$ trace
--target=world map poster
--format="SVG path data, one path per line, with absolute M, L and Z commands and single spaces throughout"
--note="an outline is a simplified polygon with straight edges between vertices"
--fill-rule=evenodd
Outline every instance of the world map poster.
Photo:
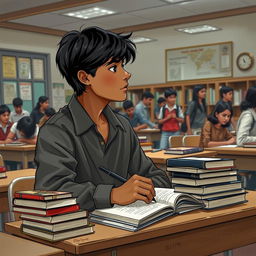
M 228 77 L 232 77 L 232 42 L 225 42 L 219 43 L 206 45 L 202 45 L 190 47 L 171 49 L 166 50 L 166 81 L 179 81 L 183 80 L 204 79 L 211 78 Z

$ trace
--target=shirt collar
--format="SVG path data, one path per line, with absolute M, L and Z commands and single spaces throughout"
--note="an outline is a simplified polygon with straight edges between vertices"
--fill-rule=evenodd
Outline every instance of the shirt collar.
M 78 135 L 80 135 L 88 130 L 93 126 L 96 126 L 92 119 L 91 119 L 89 115 L 79 102 L 77 99 L 75 94 L 74 94 L 71 99 L 68 105 L 74 124 L 76 133 Z M 115 129 L 115 127 L 119 127 L 125 131 L 124 127 L 118 118 L 113 112 L 111 108 L 107 105 L 104 109 L 103 112 L 107 119 L 109 123 L 109 125 L 112 125 Z
M 169 104 L 166 104 L 165 107 L 166 108 L 170 111 L 175 110 L 173 109 L 177 109 L 177 105 L 176 104 L 172 107 L 171 108 L 167 105 Z
M 7 126 L 4 128 L 7 128 L 13 124 L 9 121 L 8 120 Z M 3 128 L 2 124 L 0 122 L 0 127 Z

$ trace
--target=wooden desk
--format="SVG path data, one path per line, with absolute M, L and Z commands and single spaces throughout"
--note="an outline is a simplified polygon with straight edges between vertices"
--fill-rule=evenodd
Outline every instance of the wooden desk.
M 236 147 L 232 148 L 220 147 L 216 147 L 212 148 L 206 148 L 207 151 L 213 151 L 217 152 L 217 157 L 235 159 L 236 168 L 243 170 L 251 170 L 256 171 L 256 148 L 250 148 Z
M 155 141 L 159 141 L 161 137 L 161 134 L 160 129 L 142 129 L 136 132 L 137 136 L 147 136 L 147 139 L 151 142 Z
M 0 213 L 7 212 L 9 212 L 8 199 L 8 187 L 11 182 L 16 178 L 20 177 L 33 176 L 35 175 L 35 169 L 25 169 L 23 170 L 11 171 L 7 171 L 7 178 L 1 179 L 0 180 Z
M 32 145 L 14 146 L 10 146 L 0 145 L 0 153 L 3 157 L 4 160 L 22 162 L 23 166 L 24 169 L 28 168 L 28 162 L 30 161 L 34 161 L 35 151 L 35 149 L 36 145 Z
M 20 238 L 10 235 L 4 233 L 0 233 L 0 241 L 1 255 L 11 255 L 9 256 L 14 255 L 35 256 L 65 256 L 65 254 L 63 250 L 52 247 L 24 239 Z
M 159 255 L 163 256 L 178 255 L 184 255 L 195 256 L 208 255 L 247 245 L 256 242 L 256 192 L 249 191 L 247 198 L 250 202 L 243 204 L 211 211 L 199 210 L 165 219 L 140 231 L 134 233 L 97 224 L 95 227 L 95 234 L 88 235 L 70 239 L 55 243 L 51 243 L 21 233 L 20 228 L 21 222 L 16 222 L 6 223 L 5 230 L 10 233 L 65 250 L 67 256 L 71 255 L 108 256 L 115 255 L 119 256 L 142 255 L 152 256 Z
M 213 151 L 204 151 L 196 153 L 184 155 L 178 155 L 168 154 L 164 154 L 165 151 L 163 149 L 162 151 L 156 152 L 155 153 L 149 152 L 145 152 L 145 155 L 149 157 L 155 164 L 162 164 L 166 165 L 167 158 L 168 159 L 178 158 L 187 157 L 214 157 L 216 154 L 216 152 L 212 150 Z

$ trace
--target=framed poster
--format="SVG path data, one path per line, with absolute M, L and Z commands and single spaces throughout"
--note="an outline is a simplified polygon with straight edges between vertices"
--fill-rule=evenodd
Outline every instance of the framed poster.
M 19 78 L 22 79 L 31 79 L 31 67 L 30 58 L 23 58 L 19 57 L 18 60 Z
M 16 58 L 17 57 L 11 56 L 2 56 L 3 73 L 3 77 L 6 78 L 15 78 L 16 80 L 17 75 Z
M 65 93 L 64 84 L 62 83 L 53 83 L 52 90 L 53 106 L 55 109 L 57 111 L 65 105 Z
M 203 79 L 223 77 L 232 77 L 233 73 L 232 65 L 233 57 L 232 58 L 233 51 L 233 47 L 232 42 L 222 42 L 220 43 L 210 44 L 193 46 L 181 48 L 168 49 L 165 51 L 166 65 L 166 82 L 199 79 Z
M 32 60 L 33 70 L 33 79 L 35 79 L 44 80 L 44 64 L 43 59 L 34 59 Z
M 31 82 L 21 82 L 19 83 L 19 87 L 20 95 L 21 99 L 26 100 L 32 100 L 32 86 Z
M 16 86 L 17 88 L 17 83 L 13 81 L 4 81 L 3 84 L 4 103 L 5 104 L 12 104 L 13 99 L 16 97 L 17 97 L 17 91 Z

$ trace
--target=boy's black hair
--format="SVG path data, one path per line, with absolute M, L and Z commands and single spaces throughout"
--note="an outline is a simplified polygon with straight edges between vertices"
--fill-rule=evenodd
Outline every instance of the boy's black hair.
M 201 84 L 197 85 L 193 88 L 192 101 L 194 101 L 196 103 L 197 107 L 197 108 L 201 109 L 201 111 L 207 113 L 206 104 L 206 100 L 204 99 L 202 100 L 203 108 L 204 109 L 202 109 L 200 103 L 199 105 L 199 100 L 198 93 L 199 91 L 206 88 L 205 85 L 199 85 Z
M 36 105 L 35 109 L 39 110 L 40 108 L 40 104 L 41 104 L 47 101 L 48 100 L 50 99 L 46 96 L 40 96 L 38 99 L 38 101 Z
M 53 116 L 56 112 L 54 108 L 49 107 L 49 109 L 48 107 L 45 111 L 45 115 L 49 117 Z
M 14 98 L 12 102 L 14 107 L 18 107 L 23 105 L 23 100 L 19 97 L 15 97 L 17 98 Z
M 144 98 L 149 99 L 147 98 L 152 98 L 153 100 L 154 96 L 151 92 L 147 91 L 145 91 L 142 95 L 142 101 Z
M 126 65 L 130 60 L 134 61 L 137 53 L 135 52 L 136 46 L 129 38 L 132 34 L 123 35 L 108 31 L 95 26 L 86 28 L 81 31 L 73 30 L 65 34 L 59 43 L 59 47 L 56 56 L 56 63 L 60 72 L 79 97 L 86 89 L 86 86 L 79 81 L 77 74 L 79 70 L 83 70 L 90 75 L 95 76 L 96 70 L 110 59 L 112 60 L 109 64 L 116 62 L 124 61 Z
M 233 88 L 226 86 L 222 86 L 220 89 L 220 98 L 223 98 L 223 95 L 229 92 L 233 91 Z
M 158 104 L 160 104 L 166 101 L 164 97 L 159 97 L 157 101 Z
M 6 112 L 10 113 L 10 109 L 9 108 L 6 104 L 2 104 L 1 106 L 0 104 L 0 115 L 4 114 Z
M 219 101 L 215 106 L 214 110 L 212 111 L 211 115 L 208 116 L 208 120 L 213 124 L 218 124 L 219 122 L 215 114 L 218 113 L 224 112 L 225 110 L 229 110 L 231 113 L 230 119 L 228 123 L 224 125 L 221 126 L 224 127 L 228 127 L 230 125 L 231 119 L 233 115 L 233 111 L 231 105 L 229 103 L 221 101 Z
M 256 86 L 255 88 L 254 86 L 249 88 L 246 94 L 245 100 L 242 102 L 240 106 L 241 110 L 242 111 L 246 110 L 250 108 L 256 108 Z
M 165 90 L 164 94 L 165 98 L 167 98 L 172 95 L 173 95 L 177 96 L 177 92 L 173 89 L 170 88 L 170 89 Z
M 24 116 L 26 117 L 22 117 L 17 123 L 17 130 L 18 130 L 24 133 L 26 139 L 27 137 L 27 139 L 31 138 L 34 134 L 36 130 L 36 124 L 30 116 Z
M 126 110 L 130 108 L 134 107 L 134 105 L 132 101 L 128 100 L 127 100 L 123 102 L 123 108 Z

